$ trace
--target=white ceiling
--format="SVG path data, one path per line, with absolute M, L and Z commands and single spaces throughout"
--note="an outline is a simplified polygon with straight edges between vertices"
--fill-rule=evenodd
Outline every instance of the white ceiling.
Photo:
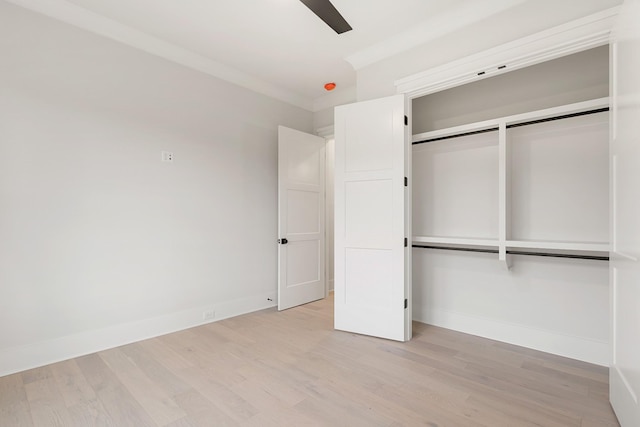
M 470 0 L 333 0 L 334 4 L 353 27 L 353 31 L 338 35 L 298 0 L 68 0 L 74 4 L 206 57 L 254 75 L 306 97 L 314 98 L 324 94 L 323 84 L 331 80 L 345 87 L 355 84 L 354 68 L 343 58 L 405 30 L 411 26 L 423 24 L 426 19 L 451 8 L 457 7 Z
M 352 95 L 357 69 L 431 40 L 524 2 L 517 0 L 331 0 L 354 29 L 339 36 L 298 0 L 13 0 L 9 1 L 126 43 L 313 111 L 314 101 L 326 95 L 322 84 L 332 81 L 337 83 L 336 96 L 341 92 Z

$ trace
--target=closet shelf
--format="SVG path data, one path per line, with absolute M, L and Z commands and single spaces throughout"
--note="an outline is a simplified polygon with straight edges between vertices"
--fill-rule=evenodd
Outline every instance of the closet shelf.
M 577 242 L 555 241 L 540 241 L 518 240 L 507 240 L 504 245 L 509 248 L 543 249 L 555 250 L 578 251 L 601 252 L 609 252 L 611 246 L 607 243 L 593 242 Z
M 611 246 L 607 243 L 595 242 L 546 241 L 520 240 L 507 240 L 503 242 L 497 239 L 447 237 L 427 236 L 413 236 L 412 240 L 414 244 L 426 243 L 430 244 L 451 245 L 470 246 L 493 247 L 497 248 L 501 246 L 512 249 L 560 250 L 569 251 L 604 252 L 609 252 Z
M 525 113 L 502 117 L 494 119 L 426 132 L 412 135 L 412 143 L 417 144 L 428 142 L 437 141 L 454 137 L 499 130 L 497 129 L 502 124 L 508 127 L 518 126 L 528 122 L 545 121 L 557 117 L 576 115 L 593 110 L 604 109 L 609 107 L 609 97 L 597 99 L 554 107 Z
M 427 236 L 413 236 L 412 239 L 413 243 L 421 243 L 440 244 L 453 245 L 474 246 L 499 247 L 499 242 L 497 239 L 471 238 L 443 237 Z

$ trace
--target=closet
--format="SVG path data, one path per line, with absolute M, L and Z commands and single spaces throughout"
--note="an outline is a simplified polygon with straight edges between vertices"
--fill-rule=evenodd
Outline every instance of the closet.
M 413 100 L 412 175 L 413 318 L 420 321 L 599 364 L 608 365 L 609 306 L 608 297 L 609 205 L 609 151 L 608 46 L 603 46 Z

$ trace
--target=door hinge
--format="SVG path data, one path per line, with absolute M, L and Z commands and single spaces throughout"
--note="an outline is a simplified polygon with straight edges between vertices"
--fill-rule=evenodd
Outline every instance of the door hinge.
M 281 244 L 288 244 L 288 239 L 284 238 L 280 239 L 278 239 L 278 243 Z
M 408 299 L 404 299 L 404 309 L 407 309 L 408 307 Z
M 404 177 L 404 186 L 407 187 L 408 185 L 408 178 L 406 177 Z
M 405 115 L 404 118 L 404 122 L 405 126 L 408 126 L 408 116 Z
M 408 240 L 405 236 L 404 241 L 404 247 L 408 247 Z

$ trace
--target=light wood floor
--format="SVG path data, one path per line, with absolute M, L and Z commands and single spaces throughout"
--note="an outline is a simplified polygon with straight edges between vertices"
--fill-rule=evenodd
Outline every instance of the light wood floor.
M 556 426 L 605 427 L 618 425 L 608 402 L 608 369 L 422 324 L 414 323 L 414 340 L 404 344 L 331 330 L 333 303 L 331 298 L 279 313 L 272 309 L 239 317 L 0 378 L 0 426 L 194 426 L 468 426 Z

